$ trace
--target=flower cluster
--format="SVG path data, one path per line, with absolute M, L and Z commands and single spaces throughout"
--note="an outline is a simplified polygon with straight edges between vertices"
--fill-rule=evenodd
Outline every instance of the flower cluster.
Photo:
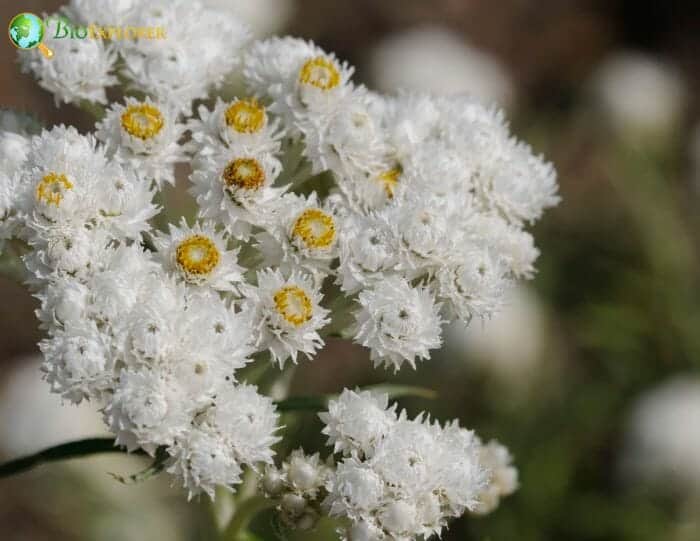
M 409 420 L 405 411 L 397 414 L 395 405 L 389 408 L 387 395 L 345 390 L 336 401 L 331 401 L 328 412 L 320 414 L 326 426 L 323 431 L 336 452 L 342 452 L 342 458 L 326 484 L 328 495 L 323 503 L 331 516 L 349 519 L 348 540 L 407 540 L 439 534 L 449 519 L 477 509 L 483 494 L 490 489 L 489 476 L 496 472 L 484 468 L 491 465 L 482 461 L 482 449 L 479 439 L 470 431 L 459 427 L 456 421 L 440 426 L 421 415 Z
M 370 391 L 351 391 L 346 389 L 337 399 L 330 401 L 328 411 L 320 414 L 329 445 L 341 456 L 337 463 L 330 457 L 324 463 L 317 454 L 310 456 L 297 449 L 280 467 L 268 466 L 261 484 L 266 495 L 276 500 L 282 523 L 293 529 L 307 529 L 313 525 L 321 513 L 340 519 L 345 525 L 340 535 L 348 541 L 405 541 L 439 535 L 450 519 L 469 511 L 476 514 L 485 514 L 495 509 L 501 497 L 511 494 L 517 487 L 517 471 L 512 467 L 509 452 L 495 440 L 484 445 L 474 433 L 459 427 L 457 420 L 442 426 L 421 415 L 410 420 L 405 411 L 397 414 L 396 405 L 389 406 L 388 395 Z
M 532 276 L 538 252 L 526 227 L 558 201 L 554 168 L 511 135 L 501 112 L 467 98 L 418 94 L 378 95 L 352 82 L 353 68 L 310 42 L 292 38 L 274 38 L 247 44 L 248 32 L 238 21 L 196 2 L 135 1 L 115 3 L 104 15 L 112 23 L 168 28 L 166 40 L 64 40 L 50 61 L 35 51 L 21 51 L 22 63 L 59 102 L 106 103 L 105 88 L 125 80 L 123 99 L 99 111 L 94 133 L 84 135 L 64 125 L 40 132 L 16 122 L 1 132 L 0 239 L 15 238 L 24 243 L 29 284 L 42 304 L 37 314 L 48 337 L 41 342 L 46 377 L 53 390 L 74 403 L 87 399 L 98 403 L 119 445 L 167 456 L 167 467 L 192 495 L 238 484 L 243 466 L 271 465 L 278 432 L 275 404 L 254 386 L 245 365 L 254 361 L 284 367 L 315 355 L 331 331 L 366 346 L 374 364 L 396 369 L 430 358 L 430 351 L 440 347 L 445 323 L 489 317 L 514 281 Z M 439 533 L 450 517 L 491 508 L 517 485 L 508 454 L 501 446 L 483 446 L 475 436 L 452 422 L 444 426 L 388 409 L 386 398 L 346 392 L 323 416 L 329 441 L 343 458 L 335 469 L 299 452 L 290 456 L 281 471 L 268 468 L 268 493 L 286 493 L 287 522 L 304 523 L 322 493 L 324 510 L 353 522 L 352 538 L 407 539 Z M 176 164 L 191 164 L 189 192 L 198 206 L 195 223 L 178 218 L 167 230 L 153 230 L 154 198 L 165 184 L 174 184 Z M 247 92 L 227 102 L 219 98 L 192 106 L 238 69 Z M 96 11 L 93 0 L 73 0 L 64 13 L 85 25 Z M 217 34 L 187 34 L 216 24 Z

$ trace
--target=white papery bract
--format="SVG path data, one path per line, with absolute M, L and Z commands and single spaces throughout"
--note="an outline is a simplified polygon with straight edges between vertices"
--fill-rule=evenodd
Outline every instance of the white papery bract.
M 320 415 L 326 426 L 323 432 L 332 435 L 328 442 L 344 455 L 328 479 L 326 486 L 327 495 L 323 503 L 330 516 L 347 518 L 352 525 L 347 532 L 347 539 L 364 539 L 411 540 L 421 536 L 426 539 L 433 534 L 440 534 L 448 519 L 477 508 L 479 495 L 488 487 L 489 474 L 481 460 L 480 442 L 473 432 L 460 428 L 456 422 L 441 426 L 420 416 L 410 421 L 404 411 L 397 417 L 393 408 L 387 409 L 388 397 L 367 392 L 355 393 L 345 390 L 338 400 L 329 402 L 329 411 Z M 382 419 L 380 423 L 369 421 L 369 432 L 373 432 L 372 440 L 358 444 L 355 432 L 360 426 L 362 412 L 372 420 Z
M 366 391 L 353 391 L 345 389 L 337 399 L 329 402 L 328 411 L 319 414 L 322 421 L 326 425 L 322 432 L 328 437 L 327 444 L 333 446 L 335 453 L 341 452 L 349 455 L 372 456 L 376 447 L 387 432 L 389 427 L 396 421 L 395 405 L 390 408 L 388 404 L 388 395 Z
M 303 353 L 310 359 L 324 343 L 318 332 L 324 326 L 328 323 L 328 310 L 320 306 L 322 295 L 309 276 L 293 271 L 287 278 L 278 270 L 267 269 L 257 272 L 257 287 L 244 286 L 244 306 L 253 313 L 253 323 L 256 333 L 255 345 L 258 350 L 268 350 L 273 361 L 283 366 L 288 358 L 296 364 L 298 354 Z
M 212 154 L 199 157 L 194 164 L 195 168 L 190 178 L 192 185 L 189 191 L 197 200 L 201 217 L 219 222 L 235 237 L 247 240 L 254 226 L 261 226 L 273 220 L 278 208 L 277 202 L 286 188 L 272 186 L 281 170 L 281 164 L 277 158 L 263 147 L 239 147 L 229 148 L 221 145 L 209 150 Z
M 40 86 L 53 94 L 56 105 L 63 103 L 79 104 L 84 100 L 103 104 L 107 102 L 106 88 L 118 83 L 114 70 L 118 57 L 113 47 L 100 40 L 94 39 L 71 39 L 66 36 L 61 39 L 52 39 L 47 41 L 54 54 L 51 59 L 47 58 L 36 49 L 29 51 L 21 51 L 19 57 L 23 71 L 31 73 L 37 80 Z M 50 22 L 45 35 L 55 35 L 60 14 L 47 18 Z
M 442 343 L 441 334 L 442 321 L 439 314 L 439 308 L 429 290 L 423 287 L 411 287 L 407 281 L 397 276 L 392 276 L 377 284 L 373 288 L 364 290 L 360 294 L 358 299 L 362 308 L 356 313 L 357 329 L 354 340 L 366 347 L 370 348 L 370 357 L 376 366 L 383 364 L 397 371 L 405 361 L 415 368 L 415 361 L 430 358 L 429 350 L 439 347 Z
M 176 163 L 184 161 L 184 149 L 178 143 L 185 130 L 185 125 L 178 122 L 178 114 L 170 105 L 156 103 L 148 98 L 142 101 L 127 97 L 124 104 L 113 104 L 107 112 L 105 118 L 96 125 L 96 137 L 105 144 L 108 152 L 117 162 L 130 165 L 145 182 L 153 181 L 159 186 L 166 182 L 174 185 L 174 167 Z
M 154 243 L 166 269 L 189 284 L 209 287 L 219 291 L 237 291 L 237 284 L 243 281 L 243 269 L 237 262 L 238 250 L 228 250 L 228 238 L 221 233 L 217 232 L 212 224 L 206 222 L 189 227 L 183 218 L 179 228 L 171 223 L 169 235 L 159 234 L 154 238 Z
M 285 365 L 317 355 L 327 336 L 350 338 L 367 348 L 374 365 L 398 369 L 427 360 L 442 343 L 443 324 L 489 318 L 500 307 L 511 284 L 534 275 L 538 251 L 528 227 L 558 201 L 554 168 L 513 136 L 502 112 L 466 96 L 442 97 L 426 93 L 378 94 L 352 82 L 353 67 L 312 43 L 287 36 L 249 43 L 250 33 L 231 11 L 188 0 L 120 0 L 105 6 L 95 0 L 70 0 L 60 24 L 94 25 L 87 39 L 56 39 L 47 44 L 56 50 L 51 61 L 35 51 L 20 51 L 22 65 L 60 102 L 73 103 L 98 117 L 93 133 L 81 134 L 72 127 L 58 126 L 41 131 L 27 118 L 1 113 L 0 124 L 0 242 L 22 254 L 42 331 L 43 372 L 52 389 L 69 402 L 93 401 L 121 447 L 150 453 L 193 497 L 203 493 L 213 497 L 217 486 L 233 491 L 247 468 L 262 475 L 261 488 L 274 500 L 286 528 L 310 529 L 324 513 L 343 519 L 347 540 L 404 540 L 440 535 L 449 520 L 469 511 L 487 513 L 518 485 L 509 453 L 497 443 L 485 444 L 455 422 L 439 425 L 423 414 L 412 420 L 376 392 L 346 390 L 322 412 L 323 432 L 340 463 L 297 450 L 273 463 L 279 421 L 275 403 L 256 388 L 282 399 L 287 378 L 272 383 L 259 364 Z M 188 190 L 197 208 L 177 202 L 184 215 L 155 221 L 158 200 L 171 207 L 177 165 L 190 165 Z M 211 92 L 225 84 L 224 98 Z

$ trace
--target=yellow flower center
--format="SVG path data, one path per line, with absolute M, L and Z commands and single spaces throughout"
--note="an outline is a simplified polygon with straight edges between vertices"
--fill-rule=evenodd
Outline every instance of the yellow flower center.
M 335 239 L 336 233 L 335 224 L 332 217 L 319 209 L 315 208 L 311 208 L 304 211 L 296 220 L 292 228 L 292 236 L 300 239 L 307 248 L 316 249 L 329 247 Z
M 152 138 L 160 132 L 164 124 L 164 119 L 160 110 L 154 106 L 146 103 L 128 106 L 121 116 L 121 124 L 123 129 L 130 135 L 144 140 Z
M 226 186 L 232 188 L 236 187 L 251 190 L 257 190 L 265 183 L 265 173 L 259 162 L 253 158 L 237 158 L 229 163 L 223 171 L 222 178 Z
M 311 319 L 312 315 L 312 304 L 311 300 L 304 290 L 297 286 L 290 285 L 283 287 L 276 292 L 273 297 L 277 311 L 287 322 L 297 327 L 305 323 Z
M 249 134 L 258 132 L 262 129 L 265 121 L 265 108 L 254 98 L 240 100 L 228 107 L 225 113 L 225 120 L 226 124 L 237 132 Z
M 186 276 L 193 279 L 202 278 L 211 273 L 218 264 L 220 259 L 220 254 L 214 242 L 208 237 L 201 235 L 193 235 L 180 242 L 176 249 L 176 260 L 177 264 Z
M 401 169 L 397 167 L 389 170 L 385 171 L 378 175 L 377 180 L 383 187 L 386 194 L 387 198 L 392 199 L 394 195 L 395 188 L 401 173 Z
M 300 83 L 311 85 L 323 90 L 329 90 L 334 88 L 340 84 L 341 78 L 340 73 L 334 62 L 323 56 L 320 56 L 307 61 L 300 70 L 299 79 Z
M 36 199 L 50 205 L 59 206 L 63 198 L 66 191 L 72 189 L 73 185 L 68 179 L 65 174 L 53 172 L 49 172 L 42 179 L 36 188 Z

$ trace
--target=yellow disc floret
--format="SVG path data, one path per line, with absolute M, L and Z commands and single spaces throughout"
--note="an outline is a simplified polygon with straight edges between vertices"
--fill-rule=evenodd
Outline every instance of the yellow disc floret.
M 312 208 L 304 211 L 296 220 L 292 228 L 292 237 L 300 239 L 306 248 L 313 249 L 317 249 L 328 248 L 334 242 L 336 234 L 335 224 L 333 218 L 328 214 L 317 208 Z
M 222 174 L 223 181 L 228 188 L 241 188 L 249 190 L 256 190 L 263 186 L 265 179 L 265 173 L 260 163 L 255 158 L 238 158 L 228 163 Z
M 311 319 L 313 313 L 311 300 L 304 290 L 297 286 L 291 285 L 287 285 L 276 291 L 273 297 L 276 309 L 281 316 L 289 323 L 297 327 L 305 323 Z
M 377 178 L 378 182 L 382 185 L 386 194 L 387 198 L 392 199 L 394 195 L 395 188 L 401 173 L 401 169 L 397 167 L 383 172 L 379 174 Z
M 226 124 L 231 128 L 240 133 L 250 134 L 258 132 L 263 128 L 265 121 L 265 108 L 254 98 L 249 99 L 242 99 L 229 106 L 226 110 L 224 115 Z
M 302 66 L 299 76 L 299 80 L 302 84 L 306 84 L 314 86 L 322 90 L 330 90 L 338 86 L 341 81 L 341 76 L 337 67 L 333 61 L 323 56 L 319 56 L 309 60 Z
M 68 179 L 65 174 L 53 172 L 49 172 L 42 179 L 36 187 L 36 199 L 50 205 L 54 205 L 58 207 L 63 199 L 65 192 L 72 189 L 73 185 Z
M 196 234 L 189 237 L 179 243 L 176 249 L 175 257 L 177 264 L 184 274 L 187 280 L 195 282 L 205 278 L 216 268 L 220 260 L 220 253 L 214 242 L 209 238 L 203 235 Z
M 121 116 L 121 125 L 124 131 L 134 137 L 144 140 L 150 139 L 158 134 L 164 126 L 164 119 L 160 110 L 156 107 L 147 103 L 142 103 L 128 106 Z

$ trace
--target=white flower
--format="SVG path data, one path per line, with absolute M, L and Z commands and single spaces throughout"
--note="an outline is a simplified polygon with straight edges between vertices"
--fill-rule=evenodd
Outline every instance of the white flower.
M 158 212 L 152 201 L 153 193 L 131 172 L 108 160 L 102 147 L 96 146 L 94 137 L 80 135 L 75 129 L 58 126 L 31 139 L 30 156 L 22 169 L 18 211 L 27 217 L 27 225 L 33 232 L 28 236 L 43 236 L 43 231 L 60 226 L 99 226 L 109 230 L 118 238 L 137 238 L 141 232 L 150 230 L 148 220 Z
M 264 264 L 270 265 L 277 264 L 282 270 L 289 271 L 300 268 L 312 275 L 317 283 L 330 272 L 330 264 L 337 256 L 338 233 L 337 228 L 337 219 L 329 205 L 321 205 L 316 194 L 312 192 L 308 198 L 294 194 L 286 194 L 276 206 L 276 212 L 272 214 L 264 232 L 256 236 L 258 247 L 264 258 Z
M 388 394 L 368 391 L 355 391 L 344 389 L 338 398 L 329 402 L 328 411 L 320 413 L 319 417 L 326 426 L 321 432 L 328 437 L 327 444 L 333 446 L 334 452 L 352 455 L 372 456 L 376 447 L 388 432 L 390 428 L 396 420 L 396 406 L 388 407 Z
M 109 154 L 118 162 L 130 166 L 142 178 L 147 182 L 153 181 L 159 188 L 164 182 L 175 184 L 174 167 L 176 163 L 184 161 L 184 151 L 178 142 L 187 127 L 177 121 L 177 113 L 168 105 L 156 103 L 147 97 L 143 102 L 127 96 L 124 105 L 116 103 L 109 108 L 103 120 L 96 125 L 96 137 L 104 143 Z
M 441 346 L 441 319 L 438 312 L 440 307 L 435 301 L 428 289 L 424 287 L 411 287 L 403 278 L 391 276 L 372 287 L 361 292 L 358 299 L 361 309 L 356 313 L 357 329 L 354 340 L 371 350 L 370 358 L 376 366 L 383 364 L 387 367 L 392 366 L 396 372 L 405 361 L 414 369 L 416 360 L 430 359 L 429 350 Z
M 249 88 L 255 95 L 273 100 L 270 110 L 284 119 L 284 123 L 291 128 L 297 114 L 310 109 L 318 111 L 330 111 L 338 99 L 344 95 L 350 87 L 350 79 L 353 69 L 337 61 L 334 55 L 326 53 L 312 43 L 289 37 L 284 38 L 272 38 L 254 43 L 247 52 L 244 58 L 244 74 Z M 290 130 L 290 134 L 296 134 L 294 130 Z
M 314 285 L 310 278 L 298 272 L 292 272 L 287 278 L 278 270 L 266 269 L 257 273 L 257 287 L 244 286 L 243 291 L 245 297 L 244 304 L 253 314 L 254 327 L 258 333 L 256 346 L 259 351 L 269 350 L 273 362 L 279 363 L 281 368 L 289 357 L 296 364 L 298 353 L 303 353 L 310 359 L 324 343 L 318 331 L 330 321 L 327 317 L 329 311 L 319 305 L 322 296 L 318 286 Z
M 273 219 L 269 214 L 275 212 L 277 201 L 285 191 L 284 187 L 273 187 L 273 183 L 281 171 L 281 163 L 269 152 L 236 148 L 231 149 L 224 147 L 206 159 L 195 163 L 195 168 L 190 178 L 192 185 L 189 191 L 198 201 L 200 217 L 213 220 L 224 226 L 234 237 L 247 239 L 254 225 L 262 225 Z
M 216 396 L 213 407 L 209 409 L 201 422 L 210 430 L 216 431 L 233 450 L 240 463 L 253 467 L 261 463 L 271 464 L 274 453 L 272 447 L 280 438 L 275 435 L 279 416 L 271 399 L 258 393 L 255 386 L 244 384 L 225 386 Z
M 100 103 L 107 103 L 105 88 L 118 83 L 113 73 L 117 57 L 113 48 L 98 39 L 70 39 L 66 38 L 46 40 L 46 44 L 54 53 L 51 59 L 47 58 L 36 49 L 29 51 L 20 51 L 19 56 L 23 71 L 32 73 L 37 79 L 40 86 L 53 94 L 56 106 L 62 102 L 78 104 L 84 100 Z M 59 23 L 57 17 L 48 17 L 49 25 L 46 29 L 46 36 L 53 36 L 57 30 L 52 26 Z
M 484 165 L 477 173 L 477 191 L 487 206 L 502 213 L 513 223 L 527 222 L 531 223 L 540 218 L 545 209 L 556 205 L 559 201 L 557 194 L 556 174 L 552 165 L 532 153 L 531 149 L 526 143 L 511 141 L 508 152 Z
M 212 153 L 216 147 L 222 144 L 239 149 L 277 154 L 280 150 L 280 140 L 283 134 L 280 130 L 278 121 L 271 121 L 263 103 L 254 98 L 236 98 L 230 102 L 224 102 L 218 98 L 212 111 L 201 105 L 198 110 L 199 118 L 190 121 L 188 126 L 192 134 L 193 145 L 197 158 Z
M 312 173 L 316 174 L 326 170 L 332 171 L 341 187 L 358 177 L 362 178 L 383 167 L 388 150 L 384 142 L 384 134 L 381 128 L 380 119 L 374 117 L 370 104 L 371 98 L 364 89 L 356 89 L 341 98 L 330 113 L 324 110 L 309 109 L 298 115 L 297 125 L 304 137 L 304 154 L 312 164 Z
M 167 468 L 168 472 L 181 479 L 184 488 L 188 490 L 188 499 L 204 491 L 213 500 L 215 496 L 215 487 L 220 486 L 232 491 L 241 481 L 242 468 L 232 448 L 218 434 L 196 428 L 192 428 L 172 446 L 168 448 L 168 452 L 171 457 Z
M 42 369 L 46 373 L 46 378 L 53 390 L 72 402 L 78 403 L 87 398 L 99 399 L 103 392 L 110 388 L 112 383 L 112 368 L 113 362 L 109 354 L 108 345 L 100 334 L 95 325 L 87 322 L 80 322 L 79 326 L 56 332 L 52 338 L 42 340 L 39 345 L 45 359 Z
M 496 509 L 502 497 L 512 494 L 518 487 L 518 471 L 512 464 L 512 457 L 507 448 L 494 440 L 480 446 L 479 459 L 481 463 L 489 472 L 489 484 L 478 494 L 479 504 L 473 511 L 478 514 L 487 514 Z
M 183 0 L 170 1 L 156 0 L 139 4 L 130 14 L 127 24 L 137 27 L 159 27 L 164 29 L 164 39 L 142 39 L 135 41 L 123 40 L 119 42 L 119 50 L 124 62 L 122 73 L 135 87 L 161 102 L 173 103 L 179 110 L 189 113 L 192 100 L 206 97 L 210 88 L 221 84 L 237 65 L 240 59 L 240 52 L 249 38 L 247 29 L 239 21 L 216 10 L 204 8 L 200 2 Z M 216 28 L 217 32 L 202 32 L 208 28 Z
M 153 455 L 157 447 L 164 445 L 172 445 L 176 437 L 188 431 L 194 411 L 194 405 L 186 399 L 182 382 L 166 371 L 158 368 L 142 368 L 138 370 L 127 369 L 121 372 L 113 394 L 107 401 L 105 409 L 105 420 L 115 434 L 117 444 L 125 446 L 130 452 L 140 447 Z
M 350 214 L 340 225 L 339 252 L 339 266 L 337 270 L 337 282 L 344 292 L 351 294 L 382 280 L 394 271 L 399 261 L 398 252 L 398 241 L 387 220 L 383 220 L 381 216 L 373 215 L 366 216 L 354 214 Z
M 211 223 L 196 223 L 193 227 L 189 227 L 183 217 L 179 228 L 171 223 L 169 227 L 169 234 L 158 233 L 154 238 L 154 243 L 166 270 L 189 284 L 200 286 L 206 286 L 218 291 L 237 291 L 237 284 L 243 281 L 243 269 L 237 262 L 238 250 L 228 250 L 228 238 L 221 233 L 217 232 Z
M 436 289 L 437 297 L 444 302 L 445 310 L 448 316 L 458 318 L 467 323 L 474 317 L 487 318 L 501 306 L 504 295 L 510 283 L 507 277 L 507 267 L 505 261 L 491 249 L 465 244 L 456 256 L 454 262 L 439 269 L 436 276 Z

